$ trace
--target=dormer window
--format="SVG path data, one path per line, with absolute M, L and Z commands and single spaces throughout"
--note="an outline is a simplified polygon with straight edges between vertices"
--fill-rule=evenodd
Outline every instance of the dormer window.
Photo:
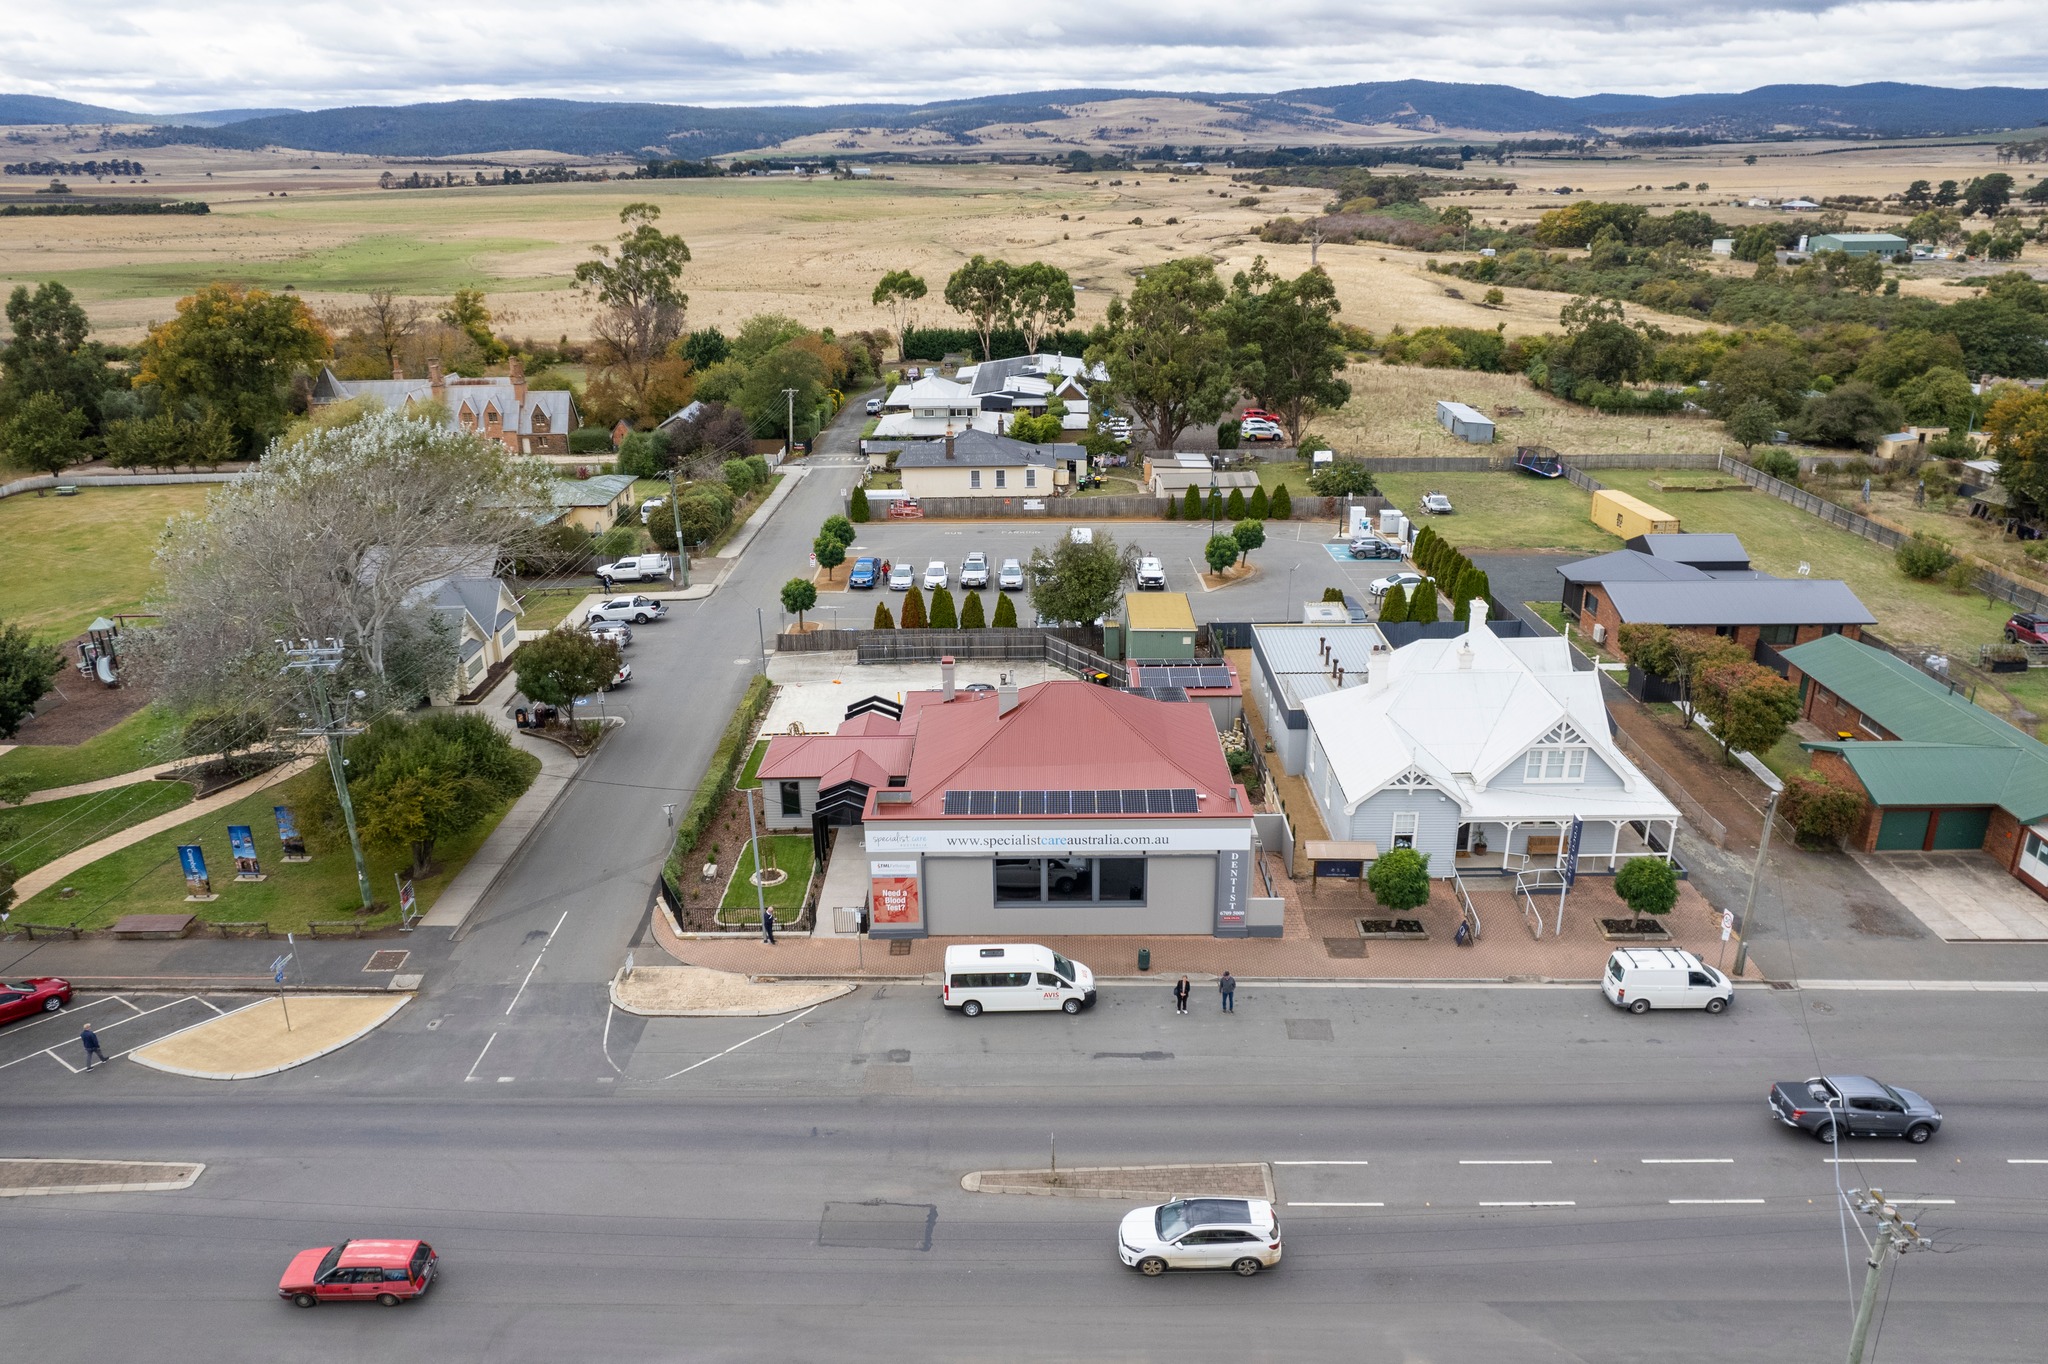
M 1584 780 L 1587 749 L 1582 746 L 1557 745 L 1532 748 L 1525 757 L 1525 780 L 1532 782 L 1572 782 Z

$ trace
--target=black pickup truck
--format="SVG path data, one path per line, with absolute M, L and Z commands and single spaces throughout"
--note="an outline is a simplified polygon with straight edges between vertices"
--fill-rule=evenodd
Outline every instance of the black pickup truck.
M 1942 1124 L 1942 1114 L 1924 1097 L 1911 1091 L 1895 1088 L 1870 1077 L 1838 1075 L 1774 1083 L 1767 1101 L 1776 1119 L 1830 1144 L 1845 1136 L 1900 1136 L 1916 1144 L 1925 1143 Z

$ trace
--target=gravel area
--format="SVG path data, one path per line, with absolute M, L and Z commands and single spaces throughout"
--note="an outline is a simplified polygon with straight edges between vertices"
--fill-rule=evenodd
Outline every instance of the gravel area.
M 612 983 L 612 1000 L 619 1008 L 641 1015 L 690 1016 L 755 1016 L 785 1013 L 823 1003 L 851 992 L 856 986 L 839 983 L 762 982 L 743 974 L 683 965 L 639 967 L 621 971 Z

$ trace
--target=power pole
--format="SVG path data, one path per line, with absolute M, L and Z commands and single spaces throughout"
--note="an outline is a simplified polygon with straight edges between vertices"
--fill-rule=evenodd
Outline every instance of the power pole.
M 797 389 L 787 387 L 784 391 L 788 411 L 786 437 L 786 457 L 791 459 L 795 457 L 794 440 L 794 425 L 793 402 Z
M 677 460 L 669 466 L 669 499 L 678 548 L 679 579 L 678 586 L 687 589 L 690 585 L 690 561 L 687 545 L 683 539 L 679 507 L 678 471 L 681 460 Z
M 330 697 L 328 679 L 340 668 L 345 652 L 340 640 L 332 637 L 320 642 L 305 638 L 295 646 L 277 640 L 287 660 L 282 671 L 306 674 L 313 711 L 300 714 L 309 724 L 296 732 L 302 737 L 325 739 L 329 765 L 353 853 L 362 905 L 367 912 L 374 901 L 346 778 L 346 762 L 342 752 L 342 739 L 361 733 L 364 726 L 352 723 L 348 713 L 354 701 L 363 699 L 364 693 L 356 690 L 337 702 Z
M 1770 843 L 1775 815 L 1785 785 L 1772 771 L 1746 750 L 1738 755 L 1743 764 L 1768 787 L 1770 792 L 1764 813 L 1762 833 L 1747 890 L 1740 922 L 1742 936 L 1734 966 L 1734 979 L 1741 979 L 1746 968 L 1752 935 L 1752 916 L 1758 882 Z
M 1855 1320 L 1848 1356 L 1848 1364 L 1862 1364 L 1866 1343 L 1884 1267 L 1888 1258 L 1914 1250 L 1932 1249 L 1932 1243 L 1919 1233 L 1914 1223 L 1904 1217 L 1897 1206 L 1886 1202 L 1881 1189 L 1850 1190 L 1857 1198 L 1858 1210 L 1875 1218 L 1878 1235 L 1869 1252 L 1866 1279 Z

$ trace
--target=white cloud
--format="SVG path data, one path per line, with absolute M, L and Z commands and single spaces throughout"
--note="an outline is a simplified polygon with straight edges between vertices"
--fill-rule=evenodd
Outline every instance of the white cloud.
M 752 0 L 682 6 L 638 0 L 565 7 L 556 0 L 448 0 L 432 5 L 303 0 L 288 7 L 245 0 L 71 0 L 19 9 L 0 35 L 0 88 L 165 113 L 215 107 L 393 104 L 461 98 L 549 97 L 707 104 L 901 102 L 1079 86 L 1255 92 L 1409 78 L 1518 85 L 1556 95 L 1725 91 L 1779 83 L 1834 84 L 1897 79 L 1947 85 L 2041 85 L 2048 74 L 2048 39 L 2036 0 L 1968 0 L 1934 7 L 1921 0 L 1785 0 L 1755 7 L 1724 0 L 1443 0 L 1427 5 L 1371 0 L 1276 0 L 1251 8 L 1236 0 L 1133 0 L 1109 5 L 1043 0 L 1013 13 L 899 0 Z

